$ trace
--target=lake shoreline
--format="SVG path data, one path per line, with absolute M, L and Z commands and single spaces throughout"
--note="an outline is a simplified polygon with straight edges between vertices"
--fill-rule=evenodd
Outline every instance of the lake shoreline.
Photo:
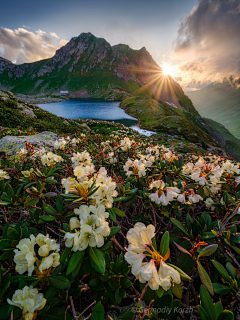
M 131 128 L 136 131 L 146 136 L 149 136 L 156 133 L 145 128 L 144 129 L 140 128 L 138 119 L 126 113 L 124 109 L 120 107 L 121 102 L 105 101 L 97 99 L 92 100 L 88 99 L 70 99 L 72 100 L 67 100 L 56 103 L 40 104 L 36 105 L 39 107 L 60 117 L 68 119 L 87 119 L 100 120 L 104 121 L 121 123 L 125 126 Z

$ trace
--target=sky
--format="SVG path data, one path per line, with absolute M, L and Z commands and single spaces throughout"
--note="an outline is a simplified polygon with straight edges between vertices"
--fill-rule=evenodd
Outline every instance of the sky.
M 1 5 L 0 18 L 0 56 L 18 64 L 35 61 L 53 56 L 56 50 L 65 44 L 73 37 L 85 32 L 90 32 L 96 36 L 104 38 L 112 45 L 120 43 L 128 44 L 132 49 L 141 49 L 144 45 L 159 65 L 168 68 L 185 90 L 192 90 L 201 88 L 214 81 L 220 81 L 224 78 L 239 79 L 240 73 L 240 0 L 67 0 L 7 0 L 0 0 Z

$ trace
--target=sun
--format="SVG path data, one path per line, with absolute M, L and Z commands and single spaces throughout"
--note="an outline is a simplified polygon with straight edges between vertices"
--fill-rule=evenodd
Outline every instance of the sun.
M 169 75 L 173 77 L 179 72 L 178 67 L 176 66 L 172 66 L 167 63 L 165 63 L 164 65 L 163 63 L 162 70 L 164 75 Z

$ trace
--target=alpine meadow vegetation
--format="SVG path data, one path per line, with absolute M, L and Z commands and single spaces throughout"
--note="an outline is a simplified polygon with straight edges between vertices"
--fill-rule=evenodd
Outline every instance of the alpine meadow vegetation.
M 240 315 L 240 164 L 230 158 L 208 153 L 203 155 L 190 153 L 180 154 L 130 130 L 120 129 L 110 133 L 99 121 L 98 132 L 61 134 L 51 151 L 28 144 L 14 156 L 3 154 L 0 159 L 0 228 L 1 232 L 0 249 L 0 318 L 32 320 L 88 319 L 97 320 L 120 318 L 124 320 L 139 319 L 190 319 L 191 314 L 197 319 L 208 320 L 237 319 Z

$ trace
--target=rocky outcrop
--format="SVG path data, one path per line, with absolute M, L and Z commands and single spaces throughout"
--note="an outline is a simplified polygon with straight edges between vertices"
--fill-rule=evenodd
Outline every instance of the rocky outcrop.
M 51 132 L 45 131 L 47 132 L 43 132 L 36 135 L 26 136 L 7 136 L 1 139 L 0 142 L 0 152 L 3 152 L 9 155 L 14 155 L 27 145 L 25 143 L 29 143 L 33 146 L 40 149 L 40 148 L 51 149 L 53 148 L 54 144 L 58 137 L 57 134 Z
M 32 118 L 36 118 L 36 116 L 33 111 L 27 108 L 24 109 L 20 112 L 23 112 L 21 113 L 28 117 Z
M 134 50 L 128 46 L 123 44 L 112 46 L 103 38 L 98 38 L 90 33 L 83 33 L 76 37 L 72 38 L 67 44 L 58 50 L 52 58 L 32 63 L 27 63 L 20 65 L 16 65 L 5 59 L 0 58 L 0 74 L 4 74 L 4 85 L 12 87 L 13 92 L 20 93 L 51 93 L 63 90 L 67 90 L 76 96 L 78 92 L 86 90 L 91 98 L 94 91 L 99 91 L 98 97 L 104 96 L 107 85 L 112 84 L 112 87 L 107 89 L 111 91 L 120 90 L 126 91 L 128 81 L 135 82 L 140 87 L 146 82 L 148 77 L 152 76 L 153 72 L 158 72 L 162 70 L 156 63 L 146 49 Z M 26 75 L 29 80 L 29 89 L 24 80 L 24 86 L 21 82 L 21 78 Z M 89 83 L 90 91 L 85 86 L 85 82 Z M 81 81 L 81 78 L 87 78 L 88 82 Z M 129 91 L 133 90 L 129 85 Z M 56 71 L 58 75 L 56 78 Z

